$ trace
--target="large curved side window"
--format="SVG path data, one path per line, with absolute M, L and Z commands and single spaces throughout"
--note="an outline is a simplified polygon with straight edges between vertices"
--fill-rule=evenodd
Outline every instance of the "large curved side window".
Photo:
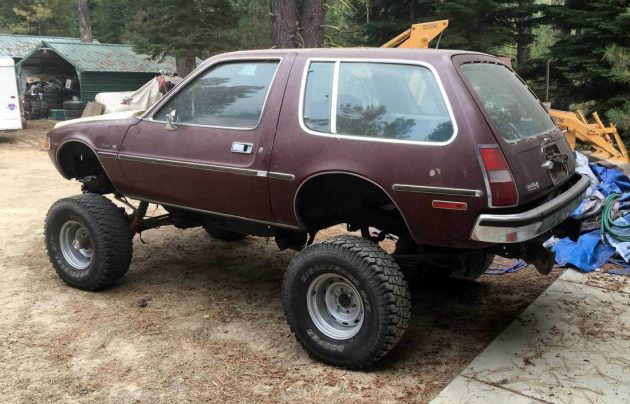
M 444 98 L 434 75 L 430 69 L 421 65 L 369 62 L 347 62 L 342 61 L 339 66 L 336 81 L 336 94 L 329 95 L 332 84 L 335 79 L 331 77 L 334 63 L 330 62 L 313 62 L 309 67 L 305 89 L 303 119 L 306 127 L 319 132 L 359 137 L 439 143 L 449 141 L 454 134 L 454 126 Z M 321 124 L 313 124 L 314 115 Z M 317 114 L 312 113 L 317 105 Z
M 176 123 L 181 124 L 189 124 L 242 129 L 252 129 L 257 127 L 261 118 L 266 98 L 279 62 L 275 61 L 240 61 L 221 64 L 212 68 L 199 76 L 171 99 L 154 115 L 153 120 L 166 121 L 166 115 L 175 111 Z

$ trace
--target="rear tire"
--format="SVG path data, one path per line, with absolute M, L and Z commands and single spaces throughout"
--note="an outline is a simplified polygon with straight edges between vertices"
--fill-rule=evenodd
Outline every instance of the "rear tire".
M 407 284 L 396 261 L 376 244 L 368 240 L 352 236 L 338 236 L 307 247 L 295 256 L 284 276 L 283 289 L 284 310 L 289 325 L 297 340 L 312 357 L 325 363 L 351 369 L 359 369 L 371 366 L 396 346 L 406 331 L 410 317 L 410 298 Z
M 229 231 L 227 230 L 220 229 L 208 227 L 204 227 L 207 233 L 214 239 L 215 239 L 227 242 L 234 242 L 242 240 L 247 237 L 247 235 Z
M 129 267 L 132 255 L 132 239 L 128 221 L 122 210 L 105 197 L 89 193 L 59 200 L 52 205 L 48 212 L 45 223 L 45 240 L 49 258 L 55 270 L 62 280 L 71 286 L 85 290 L 96 290 L 109 286 L 125 274 Z

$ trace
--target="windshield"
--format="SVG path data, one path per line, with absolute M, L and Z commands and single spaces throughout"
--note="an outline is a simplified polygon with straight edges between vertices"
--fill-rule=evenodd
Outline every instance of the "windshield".
M 509 140 L 517 140 L 540 135 L 551 131 L 556 128 L 551 118 L 534 95 L 528 89 L 525 85 L 513 72 L 503 65 L 488 63 L 468 63 L 461 67 L 463 73 L 480 99 L 486 111 L 504 139 Z

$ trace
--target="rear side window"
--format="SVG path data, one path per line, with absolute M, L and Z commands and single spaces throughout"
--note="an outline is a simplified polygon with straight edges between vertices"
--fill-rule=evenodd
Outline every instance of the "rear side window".
M 446 142 L 454 135 L 454 126 L 442 93 L 432 72 L 426 67 L 417 65 L 365 62 L 339 62 L 338 73 L 334 78 L 335 62 L 314 62 L 309 66 L 304 97 L 303 122 L 307 128 L 320 132 L 360 137 L 411 141 L 434 142 Z M 336 81 L 336 92 L 332 84 Z
M 154 120 L 166 121 L 166 114 L 176 111 L 176 122 L 182 124 L 191 124 L 242 129 L 254 129 L 259 123 L 270 86 L 279 62 L 275 61 L 249 61 L 245 62 L 230 62 L 213 67 L 190 83 L 155 114 Z
M 550 116 L 541 105 L 539 101 L 529 90 L 526 86 L 513 72 L 503 65 L 488 63 L 469 63 L 462 65 L 461 70 L 477 95 L 490 118 L 498 129 L 502 137 L 507 140 L 516 140 L 548 133 L 556 128 Z

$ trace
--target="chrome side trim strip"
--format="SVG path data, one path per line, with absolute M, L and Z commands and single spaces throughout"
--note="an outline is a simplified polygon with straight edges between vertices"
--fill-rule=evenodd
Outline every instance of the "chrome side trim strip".
M 394 191 L 409 192 L 424 193 L 446 195 L 466 196 L 473 197 L 483 197 L 483 191 L 479 190 L 441 187 L 423 186 L 416 185 L 398 184 L 393 184 L 392 188 Z
M 111 158 L 116 159 L 118 155 L 118 153 L 102 151 L 98 151 L 97 153 L 99 157 L 100 156 L 106 158 Z
M 158 201 L 136 196 L 130 195 L 124 195 L 128 198 L 147 202 L 162 205 L 170 206 L 186 210 L 207 214 L 237 219 L 264 224 L 271 226 L 278 227 L 287 228 L 295 230 L 304 230 L 301 227 L 292 225 L 250 218 L 229 214 L 212 211 L 196 208 L 188 207 L 172 203 Z
M 122 154 L 118 154 L 118 159 L 123 160 L 148 163 L 153 164 L 158 164 L 186 168 L 227 173 L 250 176 L 267 177 L 267 171 L 265 171 L 228 166 L 216 165 L 210 164 L 168 159 L 149 157 L 130 154 Z
M 269 171 L 267 174 L 268 178 L 275 179 L 285 180 L 289 181 L 293 181 L 295 180 L 295 176 L 293 174 L 289 174 L 277 172 L 273 172 Z

